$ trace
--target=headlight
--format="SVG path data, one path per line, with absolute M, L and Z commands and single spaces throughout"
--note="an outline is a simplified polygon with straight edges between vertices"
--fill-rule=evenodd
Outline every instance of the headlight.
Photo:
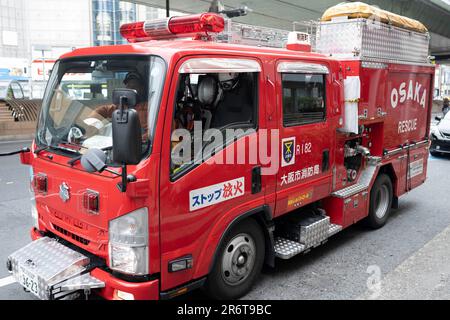
M 132 275 L 146 275 L 150 273 L 148 260 L 149 256 L 148 239 L 148 210 L 143 208 L 109 222 L 109 255 L 110 269 Z

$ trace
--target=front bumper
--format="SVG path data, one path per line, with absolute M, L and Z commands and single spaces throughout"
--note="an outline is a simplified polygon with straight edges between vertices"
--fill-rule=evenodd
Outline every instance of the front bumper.
M 57 300 L 78 298 L 82 294 L 87 296 L 92 293 L 109 300 L 119 300 L 123 297 L 136 300 L 159 300 L 159 279 L 147 282 L 132 283 L 117 278 L 106 271 L 94 266 L 88 257 L 63 245 L 55 240 L 45 237 L 37 230 L 33 228 L 32 233 L 33 242 L 12 254 L 8 259 L 7 265 L 14 278 L 26 289 L 42 300 Z
M 430 151 L 432 152 L 449 153 L 450 153 L 450 140 L 436 140 L 436 139 L 431 141 Z

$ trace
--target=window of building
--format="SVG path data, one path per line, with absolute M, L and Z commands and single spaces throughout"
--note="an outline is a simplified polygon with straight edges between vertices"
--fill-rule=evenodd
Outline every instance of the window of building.
M 285 127 L 288 127 L 322 122 L 326 119 L 325 88 L 325 75 L 321 74 L 291 74 L 287 73 L 282 75 L 283 99 L 283 122 Z

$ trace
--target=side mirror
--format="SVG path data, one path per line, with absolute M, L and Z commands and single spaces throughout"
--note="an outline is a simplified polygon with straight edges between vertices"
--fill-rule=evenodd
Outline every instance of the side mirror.
M 442 120 L 442 117 L 438 116 L 437 117 L 436 115 L 435 120 L 440 121 Z
M 136 165 L 141 161 L 142 147 L 142 136 L 140 120 L 137 112 L 134 108 L 137 103 L 137 93 L 135 90 L 125 89 L 116 89 L 113 93 L 113 101 L 115 105 L 119 106 L 119 109 L 114 112 L 112 117 L 113 143 L 113 158 L 114 162 L 124 165 Z

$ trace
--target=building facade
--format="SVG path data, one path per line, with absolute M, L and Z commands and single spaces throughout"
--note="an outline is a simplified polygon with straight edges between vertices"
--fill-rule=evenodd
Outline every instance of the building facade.
M 0 0 L 0 68 L 9 69 L 12 75 L 23 76 L 29 71 L 27 69 L 30 52 L 29 39 L 29 28 L 25 3 L 29 1 L 21 0 Z
M 152 8 L 120 0 L 0 0 L 0 69 L 9 70 L 11 75 L 29 77 L 33 99 L 42 97 L 49 74 L 55 61 L 63 54 L 81 47 L 125 44 L 126 40 L 120 35 L 120 26 L 125 23 L 143 20 L 151 20 L 165 17 L 166 13 L 163 9 Z
M 135 4 L 117 0 L 92 0 L 92 16 L 93 46 L 114 45 L 126 43 L 125 42 L 121 35 L 119 30 L 121 25 L 129 22 L 136 21 L 137 15 L 137 5 Z

